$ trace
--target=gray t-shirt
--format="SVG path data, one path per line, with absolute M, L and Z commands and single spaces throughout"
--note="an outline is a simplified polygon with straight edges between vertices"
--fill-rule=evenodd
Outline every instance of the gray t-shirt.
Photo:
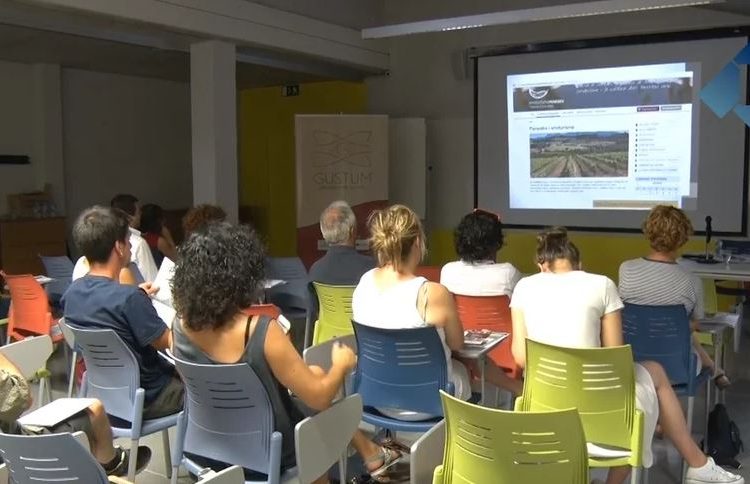
M 619 291 L 622 302 L 643 305 L 683 305 L 692 319 L 700 319 L 704 317 L 703 291 L 700 280 L 676 263 L 651 260 L 646 258 L 639 258 L 623 262 L 619 269 Z

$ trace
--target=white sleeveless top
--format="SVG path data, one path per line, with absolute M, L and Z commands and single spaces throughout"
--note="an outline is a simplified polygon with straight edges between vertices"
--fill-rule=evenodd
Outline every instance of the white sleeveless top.
M 357 323 L 377 328 L 390 329 L 420 328 L 430 326 L 423 318 L 417 304 L 419 294 L 427 280 L 423 277 L 416 277 L 412 279 L 400 282 L 388 288 L 381 290 L 376 284 L 374 276 L 376 269 L 372 269 L 363 275 L 353 294 L 352 304 L 353 318 Z M 452 367 L 451 352 L 446 343 L 444 329 L 436 327 L 445 351 L 448 374 L 450 379 L 453 374 Z

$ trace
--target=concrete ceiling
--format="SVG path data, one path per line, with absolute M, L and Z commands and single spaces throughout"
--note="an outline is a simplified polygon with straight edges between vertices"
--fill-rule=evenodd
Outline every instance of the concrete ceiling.
M 54 63 L 67 67 L 163 79 L 184 82 L 189 82 L 190 71 L 189 54 L 182 50 L 160 49 L 30 28 L 0 24 L 0 60 L 28 63 Z M 296 72 L 293 70 L 244 62 L 238 62 L 237 67 L 237 78 L 238 88 L 246 88 L 272 86 L 320 81 L 330 79 L 327 75 Z

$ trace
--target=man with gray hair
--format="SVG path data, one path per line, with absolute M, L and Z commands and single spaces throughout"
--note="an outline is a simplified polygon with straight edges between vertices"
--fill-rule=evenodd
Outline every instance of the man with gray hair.
M 320 219 L 320 227 L 323 237 L 329 245 L 328 253 L 312 265 L 309 274 L 312 281 L 333 285 L 357 285 L 362 275 L 369 270 L 375 267 L 375 260 L 371 257 L 358 253 L 355 249 L 357 230 L 357 223 L 355 215 L 346 201 L 333 201 L 322 213 Z

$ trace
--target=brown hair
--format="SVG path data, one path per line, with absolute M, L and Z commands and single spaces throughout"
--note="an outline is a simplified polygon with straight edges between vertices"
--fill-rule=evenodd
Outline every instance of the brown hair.
M 182 223 L 185 236 L 186 237 L 191 233 L 201 228 L 209 222 L 214 221 L 224 221 L 226 218 L 226 212 L 219 206 L 208 204 L 202 204 L 194 207 L 189 210 L 182 219 Z
M 671 252 L 676 250 L 682 246 L 687 242 L 689 237 L 693 232 L 693 228 L 692 224 L 683 211 L 676 207 L 664 205 L 658 205 L 653 208 L 644 222 L 642 226 L 642 230 L 649 242 L 651 248 L 659 252 Z
M 371 236 L 371 249 L 377 257 L 379 267 L 391 264 L 398 272 L 402 269 L 410 254 L 413 245 L 418 239 L 422 256 L 426 253 L 424 240 L 425 236 L 420 219 L 413 210 L 403 205 L 396 204 L 382 210 L 375 211 L 369 216 L 368 224 Z
M 575 270 L 580 267 L 580 252 L 573 242 L 568 239 L 567 231 L 566 227 L 556 226 L 544 230 L 537 235 L 536 262 L 540 264 L 548 263 L 552 270 L 556 260 L 563 259 L 568 260 Z

